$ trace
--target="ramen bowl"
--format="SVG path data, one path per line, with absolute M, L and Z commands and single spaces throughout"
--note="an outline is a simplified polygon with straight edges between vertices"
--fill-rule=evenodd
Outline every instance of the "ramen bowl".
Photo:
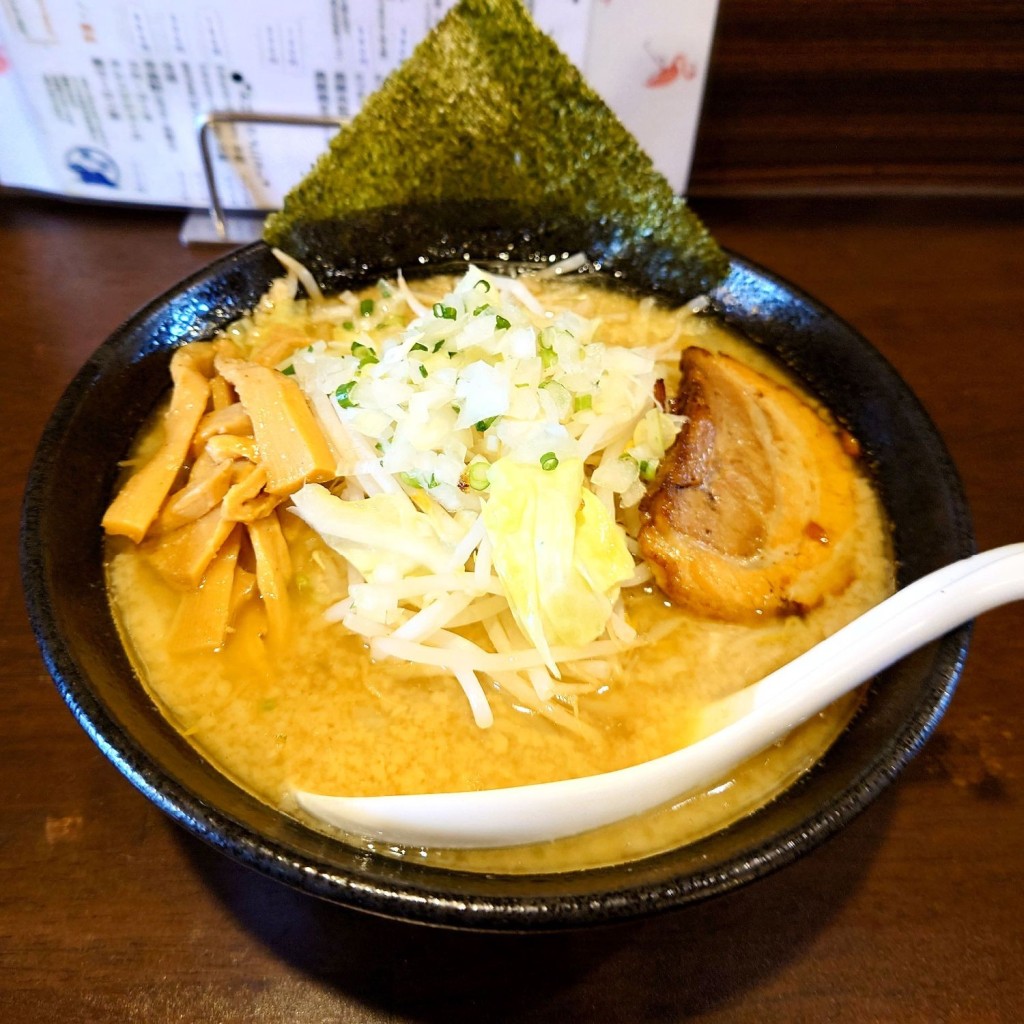
M 114 622 L 105 589 L 100 521 L 118 475 L 118 464 L 168 386 L 168 360 L 176 345 L 210 336 L 254 306 L 280 268 L 270 249 L 258 242 L 215 261 L 142 308 L 102 344 L 65 391 L 41 438 L 24 499 L 21 544 L 22 574 L 29 614 L 45 663 L 67 705 L 94 742 L 132 784 L 185 829 L 237 861 L 302 891 L 347 907 L 414 922 L 490 931 L 556 930 L 623 920 L 678 908 L 750 883 L 810 852 L 845 826 L 891 782 L 926 741 L 952 697 L 968 646 L 969 627 L 962 627 L 899 662 L 871 682 L 859 713 L 814 767 L 763 808 L 697 842 L 625 864 L 531 875 L 466 872 L 397 859 L 319 831 L 254 797 L 201 754 L 167 721 L 136 675 Z M 708 295 L 721 317 L 783 363 L 859 442 L 891 527 L 900 585 L 974 552 L 972 530 L 960 482 L 945 446 L 919 402 L 883 357 L 849 325 L 806 294 L 741 257 L 731 255 L 727 276 Z M 679 299 L 658 248 L 643 239 L 624 239 L 613 225 L 555 225 L 511 219 L 507 210 L 478 205 L 462 210 L 407 209 L 318 228 L 321 255 L 314 271 L 328 289 L 353 288 L 403 268 L 408 276 L 471 260 L 543 263 L 582 250 L 631 289 Z

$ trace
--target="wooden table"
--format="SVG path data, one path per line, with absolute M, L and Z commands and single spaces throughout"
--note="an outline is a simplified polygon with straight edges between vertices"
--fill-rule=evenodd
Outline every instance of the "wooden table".
M 178 245 L 176 214 L 102 210 L 0 195 L 0 430 L 6 459 L 0 483 L 0 659 L 3 665 L 0 772 L 5 790 L 0 819 L 0 1020 L 95 1021 L 653 1021 L 1018 1021 L 1024 1016 L 1024 608 L 993 611 L 979 622 L 956 700 L 937 734 L 899 782 L 840 836 L 803 861 L 726 898 L 651 921 L 576 934 L 481 937 L 389 923 L 320 903 L 237 866 L 176 827 L 125 782 L 80 730 L 48 680 L 27 625 L 17 576 L 16 533 L 24 475 L 48 412 L 81 362 L 128 313 L 213 255 Z M 859 327 L 899 369 L 933 415 L 963 474 L 982 548 L 1024 539 L 1024 332 L 1021 321 L 1024 205 L 1018 202 L 875 200 L 708 201 L 698 206 L 722 242 L 802 285 Z

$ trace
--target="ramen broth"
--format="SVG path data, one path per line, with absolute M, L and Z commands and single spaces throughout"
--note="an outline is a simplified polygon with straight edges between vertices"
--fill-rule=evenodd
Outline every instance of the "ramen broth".
M 742 625 L 707 619 L 675 608 L 652 582 L 624 592 L 627 615 L 645 642 L 620 654 L 612 676 L 597 691 L 570 696 L 579 731 L 555 724 L 494 689 L 487 690 L 495 721 L 490 728 L 477 728 L 454 678 L 441 670 L 370 657 L 365 639 L 325 620 L 324 611 L 346 593 L 344 563 L 296 516 L 282 515 L 294 567 L 289 635 L 265 635 L 265 621 L 256 605 L 243 609 L 222 649 L 182 654 L 165 639 L 181 596 L 132 543 L 116 536 L 107 540 L 106 563 L 112 607 L 139 675 L 170 721 L 212 762 L 256 796 L 302 819 L 290 794 L 296 789 L 327 794 L 377 795 L 506 787 L 606 772 L 665 754 L 688 742 L 701 707 L 770 673 L 891 593 L 895 582 L 887 529 L 878 500 L 865 476 L 855 481 L 857 576 L 848 589 L 809 612 Z M 509 850 L 452 851 L 390 850 L 394 855 L 472 870 L 519 872 L 555 871 L 620 862 L 685 844 L 722 827 L 768 801 L 820 758 L 844 727 L 856 706 L 856 696 L 837 703 L 706 791 L 683 795 L 669 807 L 579 837 Z M 636 336 L 678 338 L 678 351 L 690 343 L 729 354 L 780 380 L 786 375 L 763 354 L 722 327 L 714 318 L 676 311 L 594 284 L 553 280 L 530 284 L 546 310 L 570 309 L 601 322 L 601 340 L 627 346 Z M 416 282 L 418 295 L 444 294 L 452 279 Z M 139 438 L 139 449 L 153 448 L 160 425 L 155 418 Z

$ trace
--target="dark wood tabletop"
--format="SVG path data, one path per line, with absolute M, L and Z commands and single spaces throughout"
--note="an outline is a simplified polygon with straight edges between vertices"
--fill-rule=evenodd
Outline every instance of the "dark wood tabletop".
M 791 1021 L 1012 1022 L 1024 1016 L 1024 605 L 995 610 L 979 620 L 957 695 L 937 733 L 900 779 L 844 832 L 805 859 L 727 897 L 648 921 L 576 933 L 535 936 L 479 936 L 393 923 L 315 901 L 239 866 L 182 831 L 128 784 L 79 728 L 47 676 L 28 626 L 17 571 L 18 508 L 31 455 L 51 407 L 86 356 L 132 311 L 216 254 L 178 244 L 179 214 L 93 208 L 0 195 L 0 435 L 5 459 L 0 481 L 0 779 L 0 1021 L 348 1021 Z M 900 371 L 934 418 L 962 473 L 981 548 L 1024 540 L 1024 202 L 1005 200 L 872 199 L 708 200 L 695 204 L 723 243 L 801 285 L 859 328 Z

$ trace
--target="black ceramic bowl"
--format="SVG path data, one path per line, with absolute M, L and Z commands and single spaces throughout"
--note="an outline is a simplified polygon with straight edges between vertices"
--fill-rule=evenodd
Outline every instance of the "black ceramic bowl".
M 165 722 L 135 677 L 115 629 L 104 591 L 99 523 L 122 457 L 139 427 L 166 388 L 168 356 L 175 345 L 207 336 L 253 306 L 279 268 L 269 249 L 259 243 L 221 258 L 142 309 L 104 343 L 68 387 L 44 433 L 28 483 L 22 524 L 22 572 L 30 617 L 48 669 L 79 723 L 130 782 L 186 829 L 241 862 L 301 890 L 347 906 L 406 920 L 485 930 L 557 929 L 625 919 L 675 908 L 741 886 L 804 855 L 844 826 L 886 786 L 924 743 L 949 702 L 967 650 L 967 626 L 906 658 L 874 681 L 862 712 L 814 769 L 774 802 L 730 827 L 693 845 L 624 866 L 531 877 L 461 873 L 387 859 L 320 834 L 248 795 L 203 758 Z M 792 368 L 862 443 L 892 524 L 901 585 L 974 551 L 972 531 L 960 483 L 945 447 L 917 400 L 885 360 L 855 331 L 808 296 L 737 256 L 726 279 L 711 294 L 723 316 Z M 429 270 L 454 258 L 535 260 L 585 247 L 633 287 L 672 296 L 675 287 L 657 250 L 635 237 L 627 250 L 606 224 L 584 230 L 512 229 L 501 218 L 440 228 L 425 216 L 417 233 L 400 217 L 370 235 L 375 253 L 354 260 L 328 246 L 317 274 L 333 288 L 371 281 L 398 266 Z M 75 501 L 67 501 L 67 481 L 74 481 Z

